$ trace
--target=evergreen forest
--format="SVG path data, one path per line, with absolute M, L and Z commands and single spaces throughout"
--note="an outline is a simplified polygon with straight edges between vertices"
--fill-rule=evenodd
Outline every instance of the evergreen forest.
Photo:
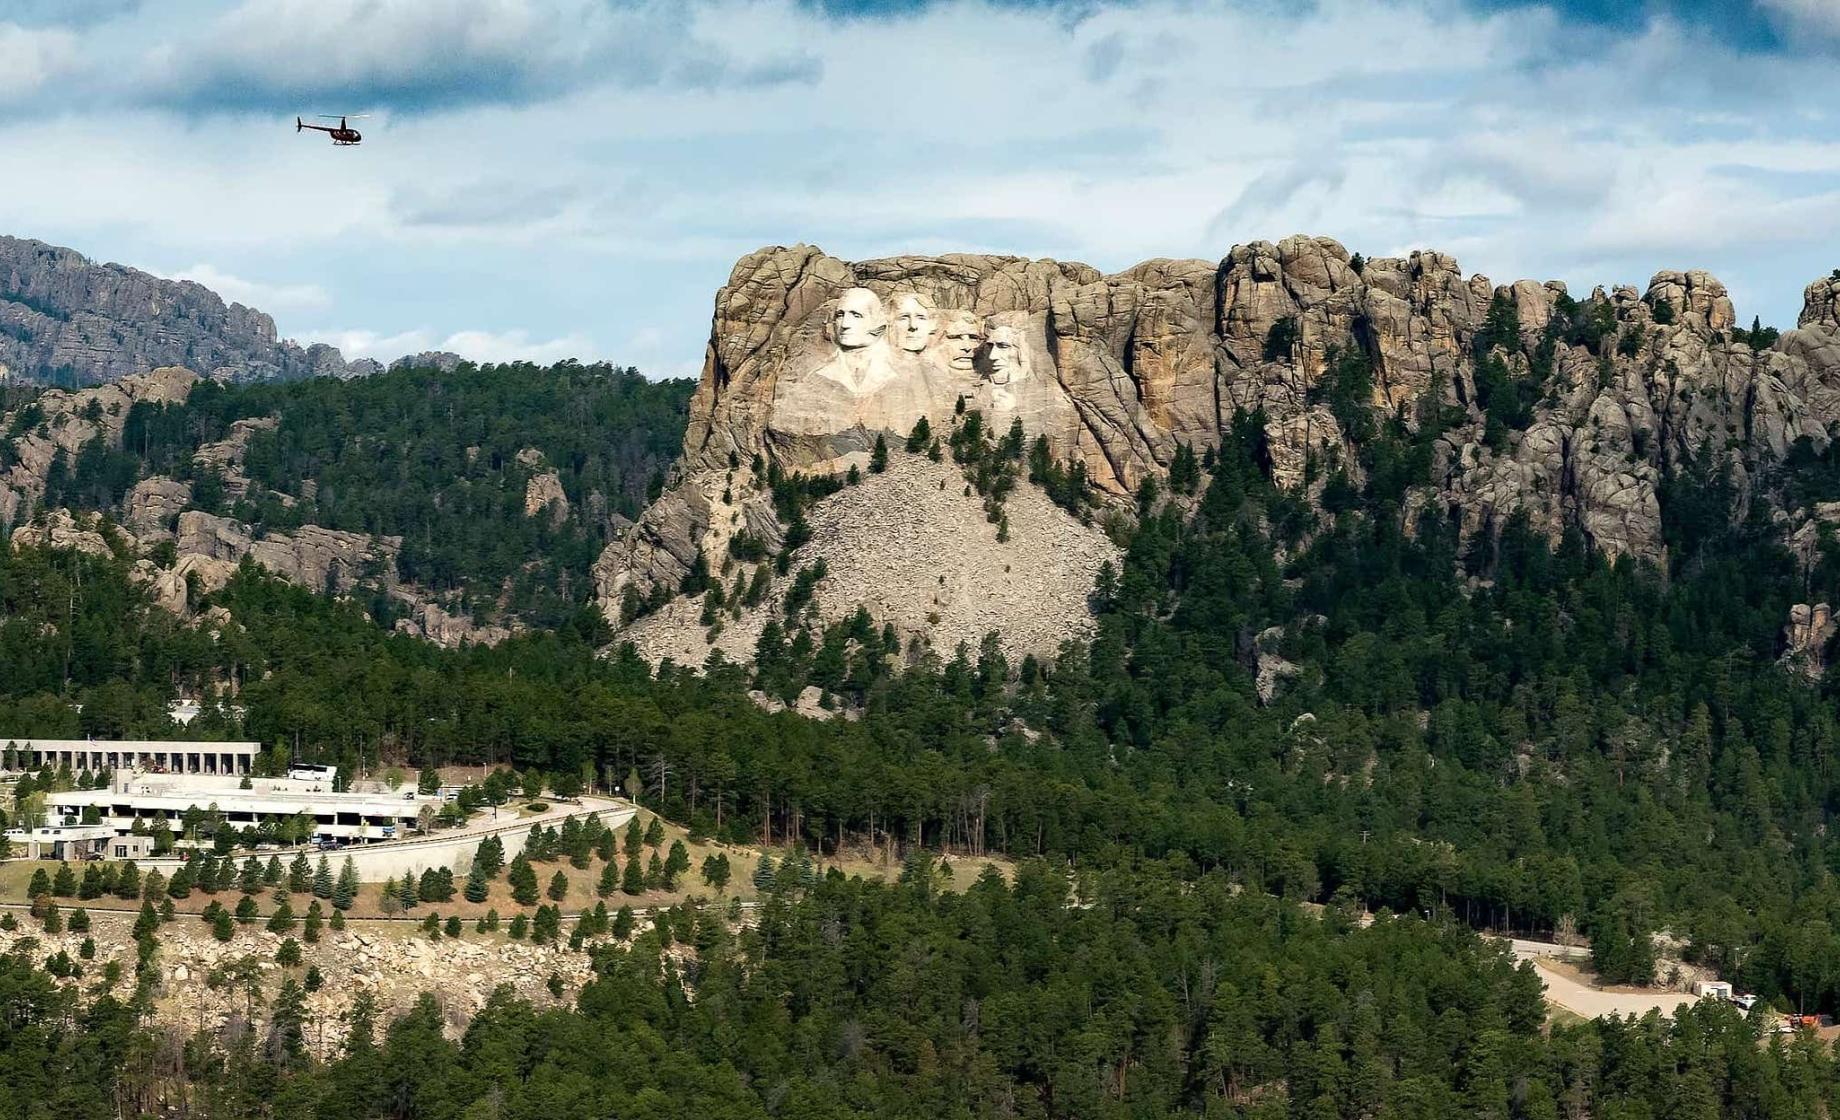
M 1840 796 L 1835 685 L 1778 664 L 1788 605 L 1840 596 L 1840 565 L 1799 566 L 1722 460 L 1691 463 L 1664 480 L 1665 569 L 1595 554 L 1575 532 L 1551 543 L 1518 520 L 1465 542 L 1441 512 L 1412 506 L 1441 418 L 1378 421 L 1357 433 L 1358 473 L 1329 462 L 1319 507 L 1275 486 L 1261 416 L 1251 415 L 1139 496 L 1123 559 L 1094 588 L 1098 633 L 1052 658 L 1009 663 L 996 642 L 911 657 L 865 613 L 828 628 L 770 626 L 753 665 L 648 666 L 575 599 L 549 607 L 556 624 L 489 648 L 442 649 L 380 629 L 362 608 L 245 570 L 208 602 L 233 620 L 214 636 L 153 608 L 121 559 L 34 549 L 0 550 L 0 724 L 23 736 L 162 737 L 174 688 L 234 694 L 187 734 L 257 739 L 288 758 L 360 765 L 482 763 L 607 780 L 637 772 L 645 805 L 708 836 L 832 854 L 858 843 L 894 845 L 909 861 L 891 885 L 829 875 L 776 883 L 757 914 L 737 927 L 712 906 L 674 908 L 629 946 L 595 949 L 596 978 L 575 1007 L 542 1010 L 501 995 L 452 1042 L 433 996 L 400 1020 L 359 1022 L 343 1055 L 323 1063 L 303 1056 L 293 1012 L 277 1003 L 261 1028 L 164 1055 L 129 1003 L 78 1006 L 19 955 L 0 962 L 8 1015 L 0 1018 L 0 1116 L 134 1114 L 185 1090 L 193 1116 L 558 1117 L 1677 1117 L 1825 1115 L 1840 1099 L 1833 1052 L 1810 1035 L 1766 1036 L 1761 1011 L 1840 1011 L 1840 857 L 1826 827 Z M 299 395 L 282 413 L 323 417 L 250 453 L 252 477 L 320 479 L 317 517 L 423 538 L 461 567 L 489 563 L 490 548 L 442 538 L 446 501 L 395 505 L 420 459 L 344 452 L 335 388 L 307 384 L 226 391 Z M 1586 935 L 1606 978 L 1651 981 L 1655 934 L 1761 999 L 1753 1016 L 1710 1002 L 1668 1020 L 1572 1022 L 1547 1017 L 1536 977 L 1483 934 Z M 671 443 L 656 431 L 682 402 L 637 385 L 609 391 L 629 426 L 574 461 L 562 432 L 594 429 L 591 415 L 543 416 L 551 462 L 576 462 L 578 492 L 634 504 Z M 365 415 L 407 416 L 396 437 L 436 458 L 476 445 L 508 458 L 539 439 L 444 405 L 438 374 L 377 382 Z M 1822 497 L 1840 472 L 1805 445 L 1751 485 Z M 819 720 L 763 709 L 750 690 L 790 697 L 809 684 L 861 718 Z M 268 402 L 213 406 L 208 396 L 170 418 L 181 432 L 277 410 Z M 951 883 L 951 853 L 1006 854 L 1017 878 Z M 1295 667 L 1267 703 L 1254 686 L 1261 651 Z M 470 370 L 456 378 L 475 405 L 513 391 Z M 142 450 L 187 446 L 159 416 Z

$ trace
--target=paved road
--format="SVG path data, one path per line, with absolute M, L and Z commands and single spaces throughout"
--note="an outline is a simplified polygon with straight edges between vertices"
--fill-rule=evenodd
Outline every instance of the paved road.
M 1510 941 L 1513 953 L 1518 959 L 1531 961 L 1545 985 L 1547 1000 L 1569 1011 L 1587 1018 L 1630 1015 L 1640 1017 L 1653 1009 L 1671 1017 L 1682 1004 L 1694 1002 L 1697 997 L 1679 991 L 1614 992 L 1597 989 L 1549 967 L 1542 958 L 1558 958 L 1580 960 L 1588 958 L 1588 950 L 1546 942 L 1514 939 Z

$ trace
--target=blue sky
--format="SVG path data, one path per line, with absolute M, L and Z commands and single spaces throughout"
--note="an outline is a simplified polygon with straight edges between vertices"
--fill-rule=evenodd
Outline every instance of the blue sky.
M 1641 285 L 1658 268 L 1706 267 L 1730 285 L 1741 315 L 1792 326 L 1804 284 L 1840 265 L 1840 0 L 1567 1 L 1443 0 L 945 2 L 809 0 L 0 0 L 0 231 L 71 245 L 93 257 L 198 280 L 274 315 L 285 336 L 336 343 L 354 358 L 446 347 L 480 359 L 610 359 L 662 376 L 697 371 L 714 294 L 739 256 L 763 245 L 811 242 L 845 258 L 961 250 L 1072 258 L 1112 271 L 1156 255 L 1219 259 L 1233 244 L 1301 232 L 1333 236 L 1370 257 L 1436 247 L 1489 278 Z M 364 146 L 342 150 L 291 128 L 295 114 L 366 111 Z

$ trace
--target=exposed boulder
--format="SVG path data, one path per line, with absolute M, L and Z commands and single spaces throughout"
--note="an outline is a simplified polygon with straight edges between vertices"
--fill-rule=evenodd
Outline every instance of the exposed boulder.
M 194 452 L 193 461 L 197 467 L 217 474 L 222 479 L 225 495 L 234 501 L 248 496 L 253 483 L 244 472 L 243 466 L 249 442 L 257 433 L 277 430 L 280 418 L 269 416 L 244 418 L 232 422 L 228 434 L 222 439 L 201 446 Z M 292 503 L 288 496 L 276 494 L 286 502 Z
M 546 515 L 554 525 L 566 520 L 569 514 L 569 503 L 558 473 L 552 469 L 531 476 L 527 482 L 524 513 L 526 517 Z
M 116 531 L 111 540 L 111 533 L 95 515 L 80 517 L 63 508 L 50 511 L 14 531 L 11 540 L 14 547 L 33 547 L 75 550 L 97 556 L 110 557 L 131 546 Z
M 90 441 L 99 439 L 109 447 L 118 447 L 132 405 L 141 402 L 160 404 L 183 402 L 199 378 L 186 368 L 164 368 L 126 377 L 115 383 L 79 390 L 48 390 L 37 395 L 29 404 L 0 417 L 0 438 L 12 437 L 11 465 L 0 471 L 0 525 L 10 524 L 44 496 L 54 461 L 61 454 L 68 465 Z
M 1792 605 L 1784 631 L 1785 651 L 1781 658 L 1785 665 L 1813 680 L 1824 676 L 1826 665 L 1826 649 L 1840 627 L 1834 620 L 1830 605 L 1826 603 L 1809 604 L 1803 603 Z
M 178 517 L 192 502 L 192 490 L 189 484 L 161 476 L 154 476 L 140 480 L 133 488 L 125 501 L 124 520 L 125 526 L 144 542 L 171 539 L 175 531 Z
M 515 631 L 504 626 L 475 624 L 470 617 L 451 613 L 434 603 L 424 602 L 410 596 L 404 598 L 412 612 L 408 617 L 397 620 L 395 627 L 397 631 L 430 641 L 446 648 L 457 648 L 463 645 L 494 645 L 511 636 Z
M 342 594 L 350 592 L 366 579 L 382 578 L 393 584 L 400 538 L 372 536 L 305 525 L 289 533 L 271 532 L 255 538 L 247 527 L 230 519 L 194 510 L 179 515 L 176 544 L 181 557 L 200 557 L 236 565 L 246 556 L 278 576 L 310 589 Z
M 446 351 L 425 351 L 400 357 L 389 363 L 388 370 L 393 371 L 408 368 L 424 369 L 430 368 L 445 372 L 451 372 L 465 360 L 458 354 Z

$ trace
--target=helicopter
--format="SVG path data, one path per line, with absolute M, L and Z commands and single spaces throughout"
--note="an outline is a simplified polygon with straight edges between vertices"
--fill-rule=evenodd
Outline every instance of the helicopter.
M 298 115 L 296 119 L 297 132 L 304 130 L 316 130 L 328 133 L 333 143 L 338 146 L 356 146 L 362 141 L 362 134 L 356 129 L 349 127 L 347 119 L 361 119 L 369 114 L 335 115 L 339 122 L 338 126 L 306 125 Z M 321 119 L 335 119 L 333 114 L 320 114 Z

